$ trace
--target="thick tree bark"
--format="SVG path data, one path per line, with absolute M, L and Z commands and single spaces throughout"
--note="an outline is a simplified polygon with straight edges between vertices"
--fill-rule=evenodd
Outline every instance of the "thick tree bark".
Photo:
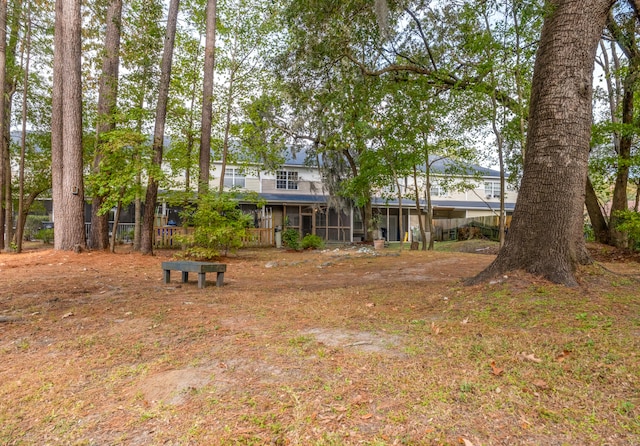
M 216 0 L 208 0 L 206 7 L 206 33 L 204 63 L 203 93 L 200 148 L 199 159 L 199 170 L 200 168 L 198 191 L 199 194 L 205 193 L 209 188 L 212 117 L 212 102 L 214 75 L 215 57 Z M 220 191 L 224 190 L 221 186 Z
M 159 169 L 162 163 L 164 131 L 165 125 L 173 55 L 179 5 L 179 0 L 171 0 L 169 8 L 161 68 L 161 76 L 160 80 L 153 143 L 153 164 Z M 142 254 L 153 254 L 155 211 L 158 189 L 158 180 L 150 173 L 146 195 L 143 222 L 141 248 Z
M 82 147 L 82 96 L 81 73 L 81 0 L 64 0 L 62 8 L 62 30 L 56 29 L 56 36 L 61 30 L 63 35 L 63 42 L 62 47 L 56 47 L 55 52 L 62 51 L 61 72 L 58 73 L 63 81 L 62 100 L 61 108 L 62 114 L 62 187 L 58 194 L 61 199 L 61 209 L 64 214 L 63 225 L 56 223 L 54 227 L 54 248 L 58 250 L 77 250 L 86 248 L 86 242 L 84 218 L 83 152 Z
M 98 113 L 96 131 L 96 151 L 94 156 L 93 165 L 94 172 L 99 172 L 101 160 L 103 156 L 101 148 L 101 135 L 115 129 L 114 115 L 116 107 L 118 84 L 121 25 L 122 0 L 112 0 L 107 10 L 105 44 L 101 78 L 100 77 L 97 113 Z M 88 247 L 99 250 L 106 250 L 109 246 L 109 214 L 98 215 L 104 201 L 104 197 L 95 192 L 92 197 L 91 220 L 91 228 Z
M 64 0 L 56 0 L 55 7 L 55 22 L 54 45 L 53 68 L 52 104 L 51 121 L 52 181 L 52 195 L 54 228 L 58 226 L 64 227 L 65 223 L 64 221 L 65 215 L 62 205 L 63 157 L 63 130 L 62 132 L 63 121 L 62 106 L 64 87 L 62 71 L 64 63 L 63 45 L 64 41 L 62 15 L 62 11 Z
M 524 270 L 560 284 L 571 286 L 577 285 L 575 274 L 576 266 L 590 262 L 583 235 L 583 215 L 592 115 L 592 81 L 596 49 L 613 0 L 557 0 L 548 2 L 551 8 L 544 22 L 534 70 L 527 147 L 521 188 L 509 233 L 504 246 L 493 263 L 468 283 L 477 283 L 513 270 Z

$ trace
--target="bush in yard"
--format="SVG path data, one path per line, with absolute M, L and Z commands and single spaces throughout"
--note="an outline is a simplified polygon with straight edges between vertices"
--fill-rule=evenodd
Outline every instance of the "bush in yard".
M 301 249 L 320 249 L 324 247 L 324 243 L 321 237 L 316 235 L 308 234 L 301 240 Z
M 298 230 L 292 228 L 288 228 L 283 231 L 282 235 L 282 239 L 284 246 L 290 249 L 296 250 L 300 249 L 300 236 Z
M 54 230 L 52 229 L 40 229 L 37 233 L 36 237 L 34 238 L 41 240 L 45 244 L 50 244 L 53 240 L 54 234 Z
M 24 240 L 28 240 L 37 239 L 38 233 L 42 228 L 42 223 L 49 220 L 49 217 L 45 215 L 27 215 L 23 232 Z
M 186 209 L 182 217 L 194 227 L 193 233 L 179 236 L 179 240 L 185 247 L 185 256 L 202 260 L 206 260 L 225 255 L 241 247 L 243 238 L 247 236 L 247 229 L 253 225 L 253 216 L 243 213 L 238 207 L 237 194 L 229 193 L 220 194 L 212 192 L 199 197 L 196 209 Z
M 640 213 L 629 210 L 616 212 L 616 215 L 619 219 L 615 229 L 627 233 L 629 240 L 629 247 L 636 250 L 640 249 Z

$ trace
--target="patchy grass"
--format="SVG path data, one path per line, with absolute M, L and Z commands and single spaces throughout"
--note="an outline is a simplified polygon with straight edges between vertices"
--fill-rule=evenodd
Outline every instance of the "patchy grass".
M 517 272 L 499 283 L 464 288 L 460 280 L 482 270 L 493 256 L 448 252 L 359 253 L 355 250 L 294 253 L 265 250 L 244 252 L 229 260 L 223 289 L 211 285 L 200 291 L 194 283 L 161 283 L 160 258 L 125 254 L 75 254 L 40 251 L 18 255 L 0 254 L 0 315 L 7 317 L 0 341 L 0 444 L 258 444 L 343 445 L 439 444 L 510 445 L 638 444 L 640 436 L 640 301 L 638 289 L 639 265 L 625 262 L 624 273 L 615 274 L 616 263 L 583 270 L 578 289 L 566 289 Z

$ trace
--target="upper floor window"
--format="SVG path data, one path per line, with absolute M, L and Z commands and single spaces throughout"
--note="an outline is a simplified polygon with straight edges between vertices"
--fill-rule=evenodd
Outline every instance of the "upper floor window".
M 494 181 L 486 181 L 484 184 L 485 194 L 486 198 L 498 198 L 502 195 L 501 194 L 500 182 Z
M 447 195 L 447 193 L 445 189 L 439 184 L 431 184 L 430 193 L 432 197 L 443 197 Z
M 224 186 L 230 188 L 236 187 L 245 188 L 245 175 L 240 169 L 236 168 L 226 168 L 224 178 Z
M 298 172 L 290 171 L 276 171 L 276 189 L 298 190 Z

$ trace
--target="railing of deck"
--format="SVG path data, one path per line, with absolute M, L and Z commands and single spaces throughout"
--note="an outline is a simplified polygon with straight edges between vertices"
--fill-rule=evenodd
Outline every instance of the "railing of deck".
M 116 230 L 116 241 L 127 243 L 132 242 L 133 238 L 134 229 L 135 223 L 118 223 Z M 90 232 L 91 227 L 91 223 L 85 223 L 85 233 L 88 240 Z M 113 229 L 113 224 L 111 221 L 109 224 L 109 230 L 110 236 Z
M 155 235 L 155 239 L 154 246 L 160 248 L 180 248 L 180 242 L 175 237 L 184 234 L 189 234 L 194 230 L 191 228 L 187 228 L 175 226 L 160 226 L 154 228 Z

